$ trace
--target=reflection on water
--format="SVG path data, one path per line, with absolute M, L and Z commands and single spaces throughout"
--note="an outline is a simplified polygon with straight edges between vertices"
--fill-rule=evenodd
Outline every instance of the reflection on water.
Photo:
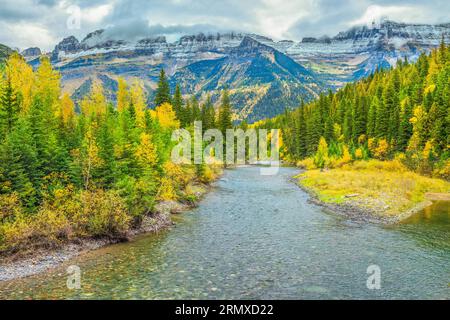
M 399 228 L 405 235 L 411 237 L 419 245 L 427 246 L 431 249 L 442 250 L 444 254 L 450 252 L 450 202 L 446 201 L 436 201 L 430 206 L 426 208 L 419 214 L 414 215 L 403 222 Z M 450 260 L 446 266 L 447 270 L 450 275 Z
M 397 226 L 387 227 L 350 221 L 336 216 L 327 214 L 307 202 L 308 196 L 292 183 L 288 178 L 296 173 L 295 169 L 283 168 L 278 176 L 259 176 L 259 168 L 249 167 L 228 171 L 215 190 L 206 197 L 199 208 L 174 218 L 177 223 L 176 227 L 158 234 L 143 236 L 133 242 L 111 246 L 87 254 L 68 263 L 80 265 L 82 271 L 81 290 L 69 290 L 66 286 L 65 266 L 53 272 L 21 280 L 0 284 L 0 298 L 65 299 L 93 298 L 104 299 L 173 299 L 177 298 L 198 299 L 277 299 L 398 298 L 426 298 L 449 299 L 450 219 L 448 203 L 437 203 L 420 214 Z M 381 290 L 367 290 L 367 267 L 373 263 L 381 267 L 382 281 Z
M 433 203 L 433 205 L 428 207 L 423 210 L 421 214 L 414 215 L 404 222 L 410 224 L 425 224 L 432 225 L 443 230 L 446 229 L 448 230 L 450 227 L 450 203 L 447 201 L 437 201 Z

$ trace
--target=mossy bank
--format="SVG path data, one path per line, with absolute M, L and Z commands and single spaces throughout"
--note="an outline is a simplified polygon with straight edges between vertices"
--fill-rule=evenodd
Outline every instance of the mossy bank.
M 429 205 L 437 198 L 450 200 L 450 183 L 440 179 L 425 177 L 409 171 L 397 161 L 385 161 L 371 160 L 369 161 L 358 161 L 333 169 L 313 169 L 305 171 L 297 176 L 299 185 L 312 196 L 312 202 L 332 211 L 355 219 L 388 224 L 400 222 Z

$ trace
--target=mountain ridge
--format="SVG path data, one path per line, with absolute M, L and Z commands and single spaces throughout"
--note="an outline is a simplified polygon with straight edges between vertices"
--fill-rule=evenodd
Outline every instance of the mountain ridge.
M 378 25 L 353 27 L 334 36 L 317 38 L 306 37 L 299 41 L 285 40 L 275 41 L 268 37 L 248 33 L 201 33 L 181 36 L 177 41 L 170 42 L 162 35 L 131 40 L 116 39 L 109 34 L 107 29 L 97 30 L 88 34 L 80 41 L 73 36 L 64 38 L 50 54 L 53 65 L 62 72 L 63 89 L 73 94 L 77 90 L 76 98 L 82 97 L 87 81 L 101 81 L 111 93 L 119 76 L 129 80 L 138 78 L 142 80 L 151 100 L 160 68 L 165 68 L 173 87 L 176 81 L 181 83 L 183 94 L 201 97 L 208 93 L 214 97 L 220 89 L 226 86 L 235 90 L 231 100 L 235 105 L 236 119 L 255 121 L 264 116 L 274 115 L 286 108 L 295 108 L 301 99 L 310 100 L 329 88 L 335 90 L 348 83 L 369 75 L 378 68 L 388 68 L 395 65 L 398 59 L 416 60 L 421 52 L 426 52 L 438 45 L 442 37 L 450 40 L 450 23 L 434 25 L 397 23 L 392 21 L 383 21 Z M 38 59 L 32 58 L 29 62 L 36 67 L 39 63 Z M 283 106 L 273 106 L 272 103 L 283 103 Z M 109 95 L 114 99 L 114 93 Z

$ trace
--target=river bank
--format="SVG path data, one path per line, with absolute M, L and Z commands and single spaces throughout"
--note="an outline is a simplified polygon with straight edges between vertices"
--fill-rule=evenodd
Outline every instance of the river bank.
M 402 221 L 429 206 L 436 200 L 450 200 L 450 183 L 443 180 L 421 176 L 406 169 L 396 162 L 384 162 L 371 160 L 366 162 L 361 161 L 338 168 L 320 170 L 316 169 L 310 169 L 297 176 L 297 184 L 311 196 L 310 202 L 323 208 L 328 211 L 357 220 L 385 224 L 394 224 Z
M 426 200 L 416 205 L 412 208 L 403 212 L 396 216 L 382 216 L 383 211 L 381 210 L 378 212 L 374 210 L 360 206 L 358 202 L 353 202 L 350 200 L 345 203 L 332 203 L 321 201 L 318 195 L 309 189 L 299 184 L 298 184 L 300 188 L 309 194 L 310 196 L 309 202 L 321 208 L 327 212 L 338 215 L 357 221 L 389 225 L 398 223 L 421 211 L 427 207 L 432 205 L 433 201 Z
M 266 176 L 260 174 L 260 168 L 249 166 L 225 171 L 223 176 L 195 209 L 171 217 L 178 224 L 166 232 L 140 236 L 131 241 L 101 248 L 79 256 L 57 268 L 34 276 L 16 280 L 0 282 L 0 299 L 133 299 L 257 299 L 448 299 L 450 295 L 448 284 L 448 262 L 450 258 L 449 226 L 450 220 L 449 208 L 442 204 L 428 208 L 408 222 L 390 226 L 368 223 L 356 223 L 333 214 L 324 214 L 322 209 L 307 200 L 311 198 L 289 179 L 300 171 L 295 168 L 280 168 L 278 175 Z M 366 287 L 368 266 L 376 264 L 382 269 L 382 285 L 380 290 L 370 290 Z M 81 289 L 68 289 L 66 268 L 70 264 L 78 265 L 81 271 Z
M 0 281 L 8 281 L 38 274 L 57 267 L 67 261 L 80 255 L 109 245 L 130 241 L 140 235 L 150 233 L 156 233 L 175 225 L 171 218 L 171 214 L 178 214 L 196 207 L 204 195 L 210 191 L 214 182 L 207 184 L 197 184 L 195 190 L 195 200 L 189 202 L 173 201 L 162 201 L 156 204 L 152 213 L 145 216 L 140 224 L 136 227 L 128 231 L 124 237 L 116 238 L 111 238 L 107 237 L 95 239 L 96 238 L 79 239 L 63 244 L 57 248 L 40 248 L 31 252 L 19 253 L 15 255 L 2 257 L 0 264 Z

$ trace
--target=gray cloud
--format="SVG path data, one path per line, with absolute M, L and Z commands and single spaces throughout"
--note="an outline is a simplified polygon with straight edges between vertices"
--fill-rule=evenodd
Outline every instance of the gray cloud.
M 111 38 L 121 38 L 132 39 L 160 34 L 171 35 L 191 34 L 200 32 L 237 31 L 247 31 L 269 36 L 277 39 L 284 38 L 299 40 L 305 36 L 333 35 L 350 27 L 356 22 L 361 23 L 370 18 L 373 12 L 387 14 L 391 19 L 407 22 L 434 23 L 450 22 L 450 2 L 446 0 L 436 0 L 431 2 L 427 0 L 346 0 L 338 2 L 334 0 L 257 0 L 251 1 L 231 0 L 62 0 L 2 0 L 0 11 L 0 42 L 15 47 L 39 46 L 50 51 L 56 43 L 66 36 L 74 35 L 80 39 L 93 30 L 106 28 L 105 35 Z M 69 14 L 66 9 L 71 5 L 78 5 L 81 10 L 81 29 L 68 29 L 66 25 Z M 376 9 L 371 11 L 367 8 Z
M 182 24 L 166 26 L 159 24 L 150 25 L 148 20 L 139 19 L 141 20 L 133 19 L 128 19 L 126 20 L 122 20 L 115 25 L 105 29 L 103 36 L 107 39 L 126 39 L 130 41 L 150 37 L 161 35 L 169 36 L 174 35 L 197 34 L 201 32 L 208 34 L 208 33 L 212 33 L 232 31 L 236 30 L 228 29 L 208 24 L 180 25 Z

